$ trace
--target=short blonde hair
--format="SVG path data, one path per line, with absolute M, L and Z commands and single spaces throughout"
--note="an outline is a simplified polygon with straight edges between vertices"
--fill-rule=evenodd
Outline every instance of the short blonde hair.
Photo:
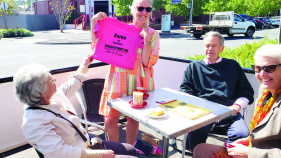
M 254 59 L 257 60 L 261 58 L 262 57 L 269 57 L 273 58 L 278 59 L 279 63 L 281 63 L 281 45 L 268 44 L 263 46 L 258 49 L 257 50 L 254 56 Z

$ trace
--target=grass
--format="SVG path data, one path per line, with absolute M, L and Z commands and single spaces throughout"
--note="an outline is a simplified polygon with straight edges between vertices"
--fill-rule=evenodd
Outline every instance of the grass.
M 273 39 L 270 39 L 266 37 L 264 39 L 251 43 L 252 44 L 247 43 L 242 45 L 238 47 L 232 48 L 225 48 L 224 50 L 220 55 L 221 57 L 235 60 L 239 63 L 241 67 L 251 68 L 250 64 L 254 64 L 254 55 L 257 49 L 264 45 L 269 44 L 278 44 L 278 40 L 277 38 Z M 200 60 L 204 58 L 205 57 L 204 53 L 203 55 L 196 55 L 192 57 L 188 57 L 189 59 L 194 60 Z

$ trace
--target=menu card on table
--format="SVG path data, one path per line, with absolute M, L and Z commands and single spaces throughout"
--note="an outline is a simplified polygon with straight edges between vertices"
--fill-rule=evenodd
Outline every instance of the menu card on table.
M 177 113 L 181 115 L 191 119 L 193 120 L 210 113 L 212 111 L 210 110 L 193 105 L 179 100 L 175 100 L 159 105 L 162 107 Z

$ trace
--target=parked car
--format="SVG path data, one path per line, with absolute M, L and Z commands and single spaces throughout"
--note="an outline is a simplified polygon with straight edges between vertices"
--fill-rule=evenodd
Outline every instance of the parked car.
M 280 17 L 276 16 L 278 17 L 272 17 L 268 20 L 270 20 L 272 24 L 272 26 L 279 27 L 280 25 Z
M 256 28 L 264 29 L 264 25 L 263 21 L 260 20 L 256 18 L 253 18 L 255 22 Z
M 257 18 L 262 21 L 263 21 L 265 27 L 271 29 L 272 27 L 273 29 L 272 24 L 269 19 L 265 18 Z
M 248 21 L 254 22 L 255 24 L 255 20 L 251 17 L 245 14 L 239 14 L 242 18 L 247 20 Z
M 187 26 L 182 27 L 185 28 L 188 34 L 189 34 L 196 38 L 200 38 L 202 34 L 203 35 L 210 31 L 214 31 L 218 32 L 222 34 L 226 34 L 230 37 L 234 35 L 235 34 L 243 34 L 247 37 L 252 37 L 256 29 L 254 22 L 248 21 L 244 19 L 238 14 L 234 13 L 234 11 L 227 11 L 225 12 L 211 12 L 210 15 L 209 24 L 207 25 L 203 24 Z

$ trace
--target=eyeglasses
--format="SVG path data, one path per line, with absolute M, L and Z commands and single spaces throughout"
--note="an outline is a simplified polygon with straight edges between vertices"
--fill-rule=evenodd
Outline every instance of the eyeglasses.
M 252 69 L 257 73 L 261 72 L 261 70 L 263 70 L 268 73 L 273 73 L 276 69 L 277 66 L 281 66 L 281 64 L 276 64 L 278 65 L 271 65 L 260 67 L 262 66 L 251 65 Z
M 146 12 L 151 12 L 153 10 L 151 9 L 153 8 L 149 7 L 138 6 L 137 9 L 139 12 L 143 11 L 145 8 Z
M 50 82 L 55 83 L 56 82 L 56 78 L 55 80 L 54 76 L 51 76 L 51 79 L 46 82 Z

